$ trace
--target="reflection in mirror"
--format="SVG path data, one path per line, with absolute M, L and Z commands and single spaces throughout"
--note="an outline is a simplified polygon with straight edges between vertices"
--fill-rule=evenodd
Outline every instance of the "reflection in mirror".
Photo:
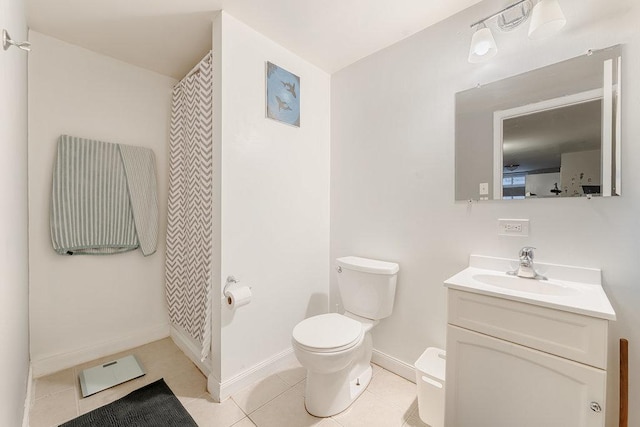
M 578 196 L 584 194 L 600 194 L 601 173 L 600 169 L 601 143 L 602 91 L 596 90 L 494 113 L 494 151 L 503 154 L 496 164 L 497 168 L 502 168 L 502 176 L 497 185 L 503 188 L 495 188 L 495 194 L 502 194 L 502 199 L 520 199 L 528 197 L 554 197 Z M 495 175 L 500 179 L 500 170 L 494 170 Z M 514 185 L 513 180 L 517 177 L 519 185 Z
M 616 46 L 456 94 L 456 200 L 483 199 L 516 199 L 548 197 L 553 198 L 610 195 L 620 194 L 619 144 L 620 140 L 619 80 L 621 48 Z

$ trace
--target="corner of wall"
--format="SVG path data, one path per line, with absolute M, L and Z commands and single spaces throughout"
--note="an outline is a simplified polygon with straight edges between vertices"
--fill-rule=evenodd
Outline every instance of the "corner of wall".
M 208 377 L 208 388 L 215 400 L 219 401 L 220 391 L 221 367 L 221 300 L 222 283 L 221 274 L 221 232 L 222 228 L 221 213 L 221 190 L 220 185 L 214 185 L 213 189 L 212 236 L 212 282 L 211 286 L 212 294 L 212 321 L 211 370 Z M 222 11 L 213 18 L 212 36 L 213 64 L 213 97 L 212 101 L 213 109 L 213 183 L 221 183 L 222 155 L 222 97 L 223 23 L 226 13 Z
M 29 427 L 30 423 L 29 421 L 30 414 L 30 410 L 32 406 L 32 403 L 35 399 L 35 390 L 33 376 L 33 371 L 32 366 L 30 363 L 26 387 L 26 392 L 24 406 L 24 410 L 22 427 Z

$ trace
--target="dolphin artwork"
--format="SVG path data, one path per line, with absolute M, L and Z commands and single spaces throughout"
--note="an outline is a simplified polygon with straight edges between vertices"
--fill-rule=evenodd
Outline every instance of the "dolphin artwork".
M 266 117 L 287 124 L 300 128 L 300 110 L 301 90 L 300 77 L 270 62 L 266 62 Z
M 284 101 L 278 96 L 276 96 L 276 101 L 277 99 L 279 111 L 284 110 L 292 110 L 288 104 L 288 103 Z
M 286 90 L 292 94 L 294 98 L 297 98 L 296 91 L 296 86 L 294 82 L 292 85 L 292 83 L 281 81 Z

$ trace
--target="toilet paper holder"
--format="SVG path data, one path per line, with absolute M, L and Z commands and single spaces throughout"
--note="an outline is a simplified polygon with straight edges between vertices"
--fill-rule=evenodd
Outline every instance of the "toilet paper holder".
M 224 285 L 223 291 L 223 295 L 225 295 L 226 296 L 228 288 L 232 285 L 241 282 L 238 280 L 233 276 L 228 276 L 226 280 L 225 287 Z
M 225 285 L 223 289 L 223 295 L 226 300 L 226 304 L 228 305 L 232 305 L 232 295 L 229 289 L 231 286 L 240 282 L 240 280 L 238 280 L 233 276 L 228 276 L 226 280 Z M 249 295 L 250 297 L 252 287 L 248 286 L 249 291 Z
M 232 275 L 227 277 L 225 285 L 223 289 L 223 295 L 225 295 L 226 296 L 228 288 L 233 285 L 241 282 L 238 280 L 233 276 Z M 252 289 L 251 285 L 250 287 L 249 285 L 249 289 Z

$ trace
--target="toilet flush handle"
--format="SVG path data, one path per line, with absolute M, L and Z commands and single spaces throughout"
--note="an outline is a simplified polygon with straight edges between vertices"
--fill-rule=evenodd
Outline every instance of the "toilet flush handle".
M 336 269 L 338 273 L 341 273 L 342 271 L 341 265 L 340 267 L 339 265 Z

